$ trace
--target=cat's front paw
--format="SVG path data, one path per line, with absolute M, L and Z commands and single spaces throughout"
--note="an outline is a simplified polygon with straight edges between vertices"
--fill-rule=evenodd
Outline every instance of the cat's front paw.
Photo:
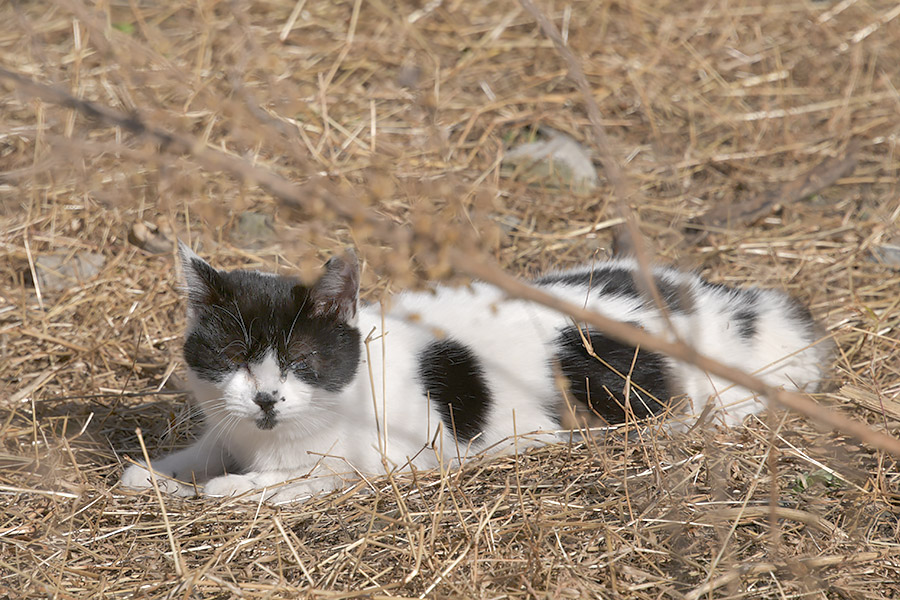
M 127 467 L 123 473 L 120 482 L 122 486 L 134 489 L 144 489 L 152 486 L 149 471 L 142 465 L 133 464 Z
M 205 495 L 221 497 L 240 496 L 242 500 L 257 502 L 261 500 L 271 503 L 289 502 L 308 498 L 315 493 L 334 487 L 305 481 L 282 483 L 285 477 L 264 473 L 252 473 L 240 475 L 234 474 L 217 477 L 206 483 L 203 490 Z
M 315 485 L 305 481 L 280 486 L 273 489 L 271 493 L 266 497 L 266 502 L 273 504 L 277 504 L 305 500 L 310 498 L 318 493 L 329 489 L 328 487 Z
M 124 487 L 141 490 L 140 489 L 152 488 L 151 473 L 144 465 L 134 464 L 126 468 L 120 481 L 121 485 Z M 186 497 L 187 496 L 192 496 L 196 493 L 194 486 L 183 482 L 177 481 L 174 473 L 168 473 L 155 471 L 158 487 L 162 493 Z
M 204 495 L 225 497 L 241 495 L 254 490 L 258 487 L 250 475 L 231 474 L 213 478 L 204 485 L 203 489 Z

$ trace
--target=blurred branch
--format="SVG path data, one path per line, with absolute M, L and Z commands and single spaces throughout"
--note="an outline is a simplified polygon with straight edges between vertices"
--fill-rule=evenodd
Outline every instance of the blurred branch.
M 457 248 L 450 250 L 449 257 L 454 268 L 463 273 L 493 284 L 511 296 L 535 302 L 566 314 L 624 343 L 663 353 L 760 394 L 815 421 L 846 433 L 871 446 L 900 457 L 900 440 L 894 438 L 817 404 L 800 394 L 773 388 L 757 377 L 698 353 L 695 349 L 681 342 L 672 342 L 627 324 L 610 319 L 576 305 L 566 302 L 507 274 L 498 266 L 474 251 L 464 251 Z M 188 135 L 171 133 L 146 123 L 137 115 L 128 115 L 99 104 L 79 99 L 57 88 L 36 82 L 0 67 L 0 80 L 12 81 L 22 93 L 76 110 L 99 121 L 106 126 L 118 126 L 138 136 L 146 136 L 159 144 L 160 151 L 189 155 L 207 169 L 223 171 L 238 179 L 254 181 L 285 204 L 297 208 L 307 207 L 322 201 L 339 216 L 355 224 L 369 224 L 385 240 L 396 239 L 400 236 L 410 239 L 414 235 L 379 217 L 356 200 L 343 195 L 323 180 L 317 181 L 315 186 L 299 186 L 271 171 L 251 164 L 243 159 L 206 146 L 200 140 Z M 439 240 L 416 238 L 424 244 L 439 245 Z
M 322 203 L 337 215 L 353 223 L 374 223 L 378 220 L 359 203 L 345 198 L 337 192 L 332 193 L 330 182 L 324 179 L 315 180 L 314 185 L 300 186 L 269 170 L 252 164 L 242 158 L 209 147 L 199 139 L 188 135 L 170 132 L 146 122 L 140 115 L 121 112 L 101 104 L 77 98 L 61 88 L 34 81 L 27 77 L 0 67 L 0 80 L 12 81 L 23 94 L 78 111 L 85 116 L 99 121 L 102 125 L 118 127 L 136 136 L 147 138 L 159 145 L 159 152 L 190 156 L 208 170 L 227 172 L 240 181 L 258 184 L 289 207 L 298 209 Z

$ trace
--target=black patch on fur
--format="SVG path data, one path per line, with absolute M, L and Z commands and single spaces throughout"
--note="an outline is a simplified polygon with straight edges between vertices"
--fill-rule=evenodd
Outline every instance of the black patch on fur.
M 744 340 L 749 341 L 756 335 L 757 329 L 756 325 L 758 316 L 756 312 L 753 308 L 743 308 L 734 313 L 733 318 L 737 326 L 739 336 Z
M 760 290 L 756 288 L 740 289 L 704 282 L 704 286 L 716 295 L 722 306 L 721 311 L 730 321 L 729 327 L 735 327 L 740 338 L 745 341 L 750 341 L 756 336 L 759 317 L 758 308 L 759 304 Z
M 599 295 L 621 296 L 638 299 L 643 299 L 652 302 L 649 292 L 645 293 L 639 288 L 635 277 L 636 271 L 622 266 L 598 265 L 589 269 L 547 274 L 534 280 L 537 285 L 561 284 L 589 288 Z M 687 286 L 669 281 L 662 277 L 654 276 L 654 283 L 668 309 L 675 312 L 689 313 L 693 311 L 693 294 Z
M 556 341 L 556 352 L 553 366 L 568 380 L 570 396 L 612 425 L 625 422 L 625 377 L 630 373 L 632 386 L 629 397 L 631 410 L 636 418 L 641 419 L 661 412 L 669 398 L 668 370 L 663 355 L 642 350 L 635 360 L 635 347 L 618 342 L 598 332 L 582 330 L 589 339 L 595 356 L 591 355 L 586 347 L 578 328 L 573 326 L 562 329 Z
M 737 291 L 742 291 L 739 289 L 733 288 L 723 284 L 711 282 L 701 278 L 699 281 L 701 286 L 707 290 L 715 291 L 716 292 L 727 295 L 733 295 Z
M 788 297 L 787 302 L 788 307 L 787 311 L 787 315 L 790 320 L 803 325 L 805 332 L 810 340 L 814 339 L 819 336 L 816 322 L 808 307 L 791 297 Z
M 455 431 L 457 439 L 468 442 L 483 430 L 491 403 L 491 396 L 483 369 L 474 353 L 466 346 L 454 340 L 446 339 L 430 343 L 418 354 L 419 378 L 426 395 L 439 411 L 445 428 L 450 431 Z
M 360 333 L 355 327 L 330 315 L 315 315 L 309 289 L 295 279 L 241 270 L 228 272 L 216 271 L 195 258 L 191 263 L 202 275 L 202 290 L 189 290 L 193 318 L 184 345 L 184 356 L 189 367 L 202 379 L 218 383 L 229 373 L 261 360 L 269 351 L 273 351 L 283 372 L 291 371 L 304 382 L 331 392 L 339 392 L 354 378 L 360 359 Z

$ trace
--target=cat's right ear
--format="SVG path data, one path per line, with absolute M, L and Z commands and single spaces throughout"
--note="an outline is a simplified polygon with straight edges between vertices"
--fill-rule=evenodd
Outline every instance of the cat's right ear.
M 189 317 L 194 308 L 213 304 L 220 300 L 224 291 L 223 281 L 220 273 L 201 258 L 186 244 L 178 240 L 178 253 L 182 269 L 182 278 L 183 288 L 189 302 Z
M 325 272 L 310 291 L 310 296 L 313 302 L 313 312 L 315 316 L 331 318 L 351 324 L 355 324 L 358 309 L 359 275 L 359 264 L 355 254 L 349 250 L 342 256 L 334 256 L 325 264 Z

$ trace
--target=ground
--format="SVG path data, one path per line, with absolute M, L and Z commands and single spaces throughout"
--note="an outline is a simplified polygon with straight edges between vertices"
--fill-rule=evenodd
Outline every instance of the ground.
M 143 455 L 136 428 L 152 454 L 182 445 L 194 434 L 179 348 L 184 316 L 174 264 L 173 239 L 188 240 L 219 265 L 259 267 L 311 277 L 326 257 L 352 244 L 364 260 L 363 290 L 370 299 L 432 279 L 464 280 L 473 261 L 523 276 L 613 253 L 614 244 L 637 244 L 655 261 L 694 268 L 715 282 L 783 288 L 807 304 L 838 348 L 819 405 L 895 437 L 900 429 L 898 133 L 900 129 L 900 9 L 890 1 L 540 1 L 536 8 L 560 33 L 568 51 L 554 47 L 525 2 L 285 1 L 168 3 L 70 1 L 2 4 L 0 17 L 0 242 L 0 598 L 290 598 L 307 597 L 894 598 L 900 596 L 900 481 L 896 455 L 798 414 L 775 409 L 730 432 L 709 427 L 671 436 L 652 428 L 563 444 L 441 473 L 426 472 L 368 481 L 358 489 L 293 506 L 255 506 L 227 500 L 176 499 L 122 490 L 116 485 L 124 464 Z M 504 152 L 547 128 L 568 134 L 592 155 L 600 180 L 590 189 L 503 166 Z M 631 216 L 640 238 L 623 236 L 616 224 Z M 569 58 L 582 68 L 589 92 L 579 88 Z M 621 167 L 621 181 L 603 166 L 609 156 Z

